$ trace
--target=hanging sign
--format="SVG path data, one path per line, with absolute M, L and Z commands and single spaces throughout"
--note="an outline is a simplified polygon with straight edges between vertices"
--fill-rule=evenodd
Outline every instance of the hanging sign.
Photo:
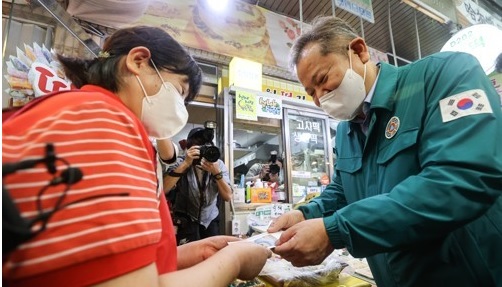
M 287 82 L 274 79 L 263 78 L 263 82 L 262 91 L 267 92 L 272 94 L 306 101 L 313 102 L 312 97 L 308 96 L 304 89 L 300 84 L 292 83 Z
M 236 96 L 235 100 L 236 110 L 236 118 L 239 119 L 257 121 L 257 98 L 255 94 L 256 93 L 241 91 L 243 90 L 235 90 Z
M 456 1 L 456 6 L 458 17 L 458 22 L 466 27 L 469 24 L 487 24 L 495 26 L 502 30 L 502 22 L 497 19 L 489 12 L 477 5 L 474 1 L 470 0 L 465 0 L 461 1 Z M 466 19 L 468 23 L 464 23 Z
M 262 64 L 257 62 L 252 61 L 236 57 L 234 57 L 229 64 L 229 84 L 236 87 L 249 89 L 259 91 L 261 91 L 262 85 Z
M 374 15 L 372 7 L 372 1 L 370 0 L 336 0 L 336 6 L 351 13 L 360 17 L 368 21 L 368 22 L 375 23 L 374 19 Z
M 282 100 L 263 95 L 258 95 L 257 104 L 257 116 L 269 118 L 282 119 Z

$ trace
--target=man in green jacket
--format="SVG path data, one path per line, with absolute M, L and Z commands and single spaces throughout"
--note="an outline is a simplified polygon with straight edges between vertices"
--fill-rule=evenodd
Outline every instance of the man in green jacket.
M 336 171 L 333 181 L 321 195 L 308 204 L 277 219 L 267 231 L 272 232 L 285 229 L 274 251 L 297 266 L 318 264 L 335 249 L 346 248 L 354 257 L 367 257 L 372 272 L 378 286 L 502 286 L 502 168 L 502 116 L 499 97 L 475 58 L 465 53 L 438 53 L 399 68 L 383 63 L 377 65 L 371 62 L 366 43 L 342 20 L 331 17 L 317 19 L 312 29 L 298 38 L 291 50 L 291 63 L 306 91 L 322 109 L 334 118 L 342 121 L 338 126 L 336 141 Z

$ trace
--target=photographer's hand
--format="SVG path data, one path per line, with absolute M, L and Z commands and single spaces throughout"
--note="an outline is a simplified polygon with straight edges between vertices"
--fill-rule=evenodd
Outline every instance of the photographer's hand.
M 204 170 L 210 173 L 214 176 L 220 173 L 222 171 L 220 171 L 218 162 L 211 163 L 204 158 L 202 158 L 201 161 L 201 165 L 200 167 Z
M 262 168 L 260 172 L 259 176 L 262 180 L 266 175 L 268 172 L 269 174 L 269 164 L 264 164 L 263 163 Z
M 172 170 L 167 174 L 165 174 L 163 180 L 164 192 L 167 194 L 175 187 L 182 174 L 183 174 L 191 167 L 193 160 L 198 159 L 200 154 L 199 150 L 199 146 L 191 146 L 186 152 L 184 161 L 179 164 L 176 169 Z
M 186 166 L 191 166 L 194 160 L 199 159 L 200 157 L 200 146 L 196 146 L 194 145 L 187 150 L 185 159 L 184 162 L 188 165 Z

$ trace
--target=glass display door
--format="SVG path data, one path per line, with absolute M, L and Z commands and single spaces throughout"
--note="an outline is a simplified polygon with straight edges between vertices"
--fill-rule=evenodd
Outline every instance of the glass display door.
M 328 117 L 324 115 L 290 109 L 286 109 L 285 113 L 285 130 L 289 132 L 285 136 L 287 148 L 286 148 L 288 159 L 287 161 L 288 165 L 290 198 L 292 203 L 295 204 L 316 195 L 320 194 L 330 182 L 333 171 L 333 165 L 332 148 Z

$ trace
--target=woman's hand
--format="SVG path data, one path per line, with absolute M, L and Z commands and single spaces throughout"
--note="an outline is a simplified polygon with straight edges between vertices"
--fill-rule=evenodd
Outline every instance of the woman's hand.
M 205 260 L 228 245 L 228 242 L 238 241 L 242 239 L 230 236 L 213 236 L 201 240 L 195 241 L 179 246 L 178 247 L 178 269 L 182 269 L 190 267 L 201 262 Z
M 243 239 L 236 238 L 236 237 L 220 235 L 221 236 L 214 236 L 210 237 L 197 241 L 198 243 L 202 245 L 200 246 L 201 250 L 202 260 L 205 260 L 223 248 L 227 247 L 229 242 L 241 241 Z
M 237 243 L 231 244 L 225 248 L 221 251 L 226 253 L 235 260 L 239 267 L 239 272 L 237 278 L 244 280 L 251 280 L 257 276 L 263 268 L 267 260 L 272 254 L 271 250 L 263 246 L 259 245 L 255 243 L 247 242 Z
M 226 286 L 236 278 L 244 280 L 250 280 L 256 277 L 259 273 L 272 253 L 269 249 L 255 243 L 247 242 L 239 242 L 228 244 L 231 241 L 239 241 L 240 239 L 234 237 L 224 236 L 215 236 L 183 245 L 178 247 L 178 271 L 167 273 L 161 276 L 161 286 L 178 286 L 180 281 L 185 286 Z M 180 259 L 187 256 L 192 258 L 191 265 L 180 265 Z M 192 259 L 197 257 L 197 261 Z

